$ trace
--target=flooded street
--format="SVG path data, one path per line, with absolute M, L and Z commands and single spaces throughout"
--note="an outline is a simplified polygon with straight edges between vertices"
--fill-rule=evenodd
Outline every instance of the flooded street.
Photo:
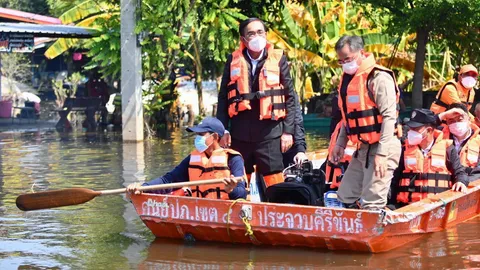
M 0 133 L 0 269 L 232 269 L 356 269 L 360 268 L 379 269 L 460 269 L 480 267 L 480 218 L 476 218 L 451 228 L 446 231 L 432 234 L 396 250 L 381 254 L 371 254 L 274 247 L 254 247 L 243 245 L 208 243 L 185 244 L 180 241 L 156 239 L 140 220 L 133 208 L 123 195 L 103 196 L 81 205 L 41 211 L 23 212 L 16 208 L 15 200 L 18 195 L 29 192 L 76 187 L 82 187 L 99 190 L 120 188 L 134 182 L 152 179 L 165 173 L 182 160 L 193 148 L 193 138 L 179 131 L 172 134 L 170 139 L 160 139 L 139 144 L 123 144 L 118 134 L 87 135 L 80 133 L 61 136 L 55 132 L 42 132 Z M 325 148 L 329 140 L 322 134 L 310 133 L 307 137 L 309 149 Z

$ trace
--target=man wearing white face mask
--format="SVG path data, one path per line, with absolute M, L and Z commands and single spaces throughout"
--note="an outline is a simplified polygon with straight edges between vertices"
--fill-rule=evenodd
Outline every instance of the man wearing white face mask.
M 339 90 L 338 104 L 342 114 L 343 124 L 340 130 L 336 144 L 329 156 L 330 163 L 337 164 L 342 160 L 348 140 L 358 147 L 344 175 L 338 191 L 339 200 L 349 208 L 357 208 L 359 201 L 361 209 L 378 210 L 385 207 L 393 171 L 397 168 L 401 152 L 401 144 L 396 134 L 396 124 L 398 113 L 399 90 L 392 71 L 376 64 L 372 54 L 364 52 L 363 39 L 358 36 L 342 36 L 335 46 L 339 63 L 343 69 Z
M 143 186 L 163 184 L 186 181 L 195 181 L 213 179 L 224 179 L 224 184 L 201 185 L 190 191 L 188 190 L 191 196 L 201 197 L 213 199 L 229 199 L 233 200 L 241 198 L 245 199 L 247 195 L 245 182 L 232 179 L 234 177 L 238 177 L 245 176 L 244 163 L 242 157 L 238 152 L 228 149 L 221 148 L 219 144 L 220 139 L 224 134 L 225 130 L 222 123 L 218 119 L 211 117 L 207 117 L 196 126 L 187 128 L 187 131 L 197 133 L 194 141 L 195 149 L 174 169 L 163 176 L 143 184 Z M 127 191 L 139 194 L 138 188 L 140 183 L 133 183 L 127 187 Z M 173 192 L 173 195 L 187 195 L 183 188 Z M 152 193 L 161 193 L 165 190 L 160 190 Z
M 226 63 L 218 97 L 217 117 L 224 125 L 226 129 L 230 129 L 222 139 L 221 144 L 224 148 L 230 147 L 235 150 L 240 152 L 245 160 L 246 174 L 252 174 L 254 164 L 257 171 L 264 176 L 266 187 L 284 181 L 282 172 L 283 168 L 283 158 L 282 154 L 292 147 L 293 142 L 295 111 L 295 94 L 287 60 L 282 50 L 276 49 L 266 39 L 266 25 L 259 18 L 250 18 L 240 23 L 239 30 L 241 36 L 239 48 L 229 56 Z
M 470 110 L 472 106 L 474 99 L 475 94 L 474 87 L 477 82 L 478 72 L 476 67 L 470 64 L 461 67 L 459 74 L 457 79 L 450 80 L 441 88 L 436 97 L 436 100 L 431 104 L 430 110 L 436 114 L 446 111 L 449 105 L 456 103 L 462 103 L 466 105 L 468 110 Z
M 480 143 L 480 135 L 479 137 L 480 128 L 476 125 L 470 122 L 467 109 L 465 105 L 456 103 L 458 104 L 453 104 L 448 108 L 451 109 L 458 108 L 462 110 L 462 114 L 458 114 L 445 117 L 443 122 L 447 125 L 443 128 L 444 137 L 451 139 L 460 158 L 460 162 L 466 169 L 470 181 L 480 179 L 480 174 L 478 174 L 477 169 L 472 175 L 472 171 L 479 165 Z
M 392 182 L 392 201 L 400 206 L 421 200 L 435 194 L 451 189 L 455 191 L 465 192 L 467 190 L 468 180 L 465 168 L 461 165 L 460 160 L 454 145 L 452 145 L 452 141 L 444 137 L 442 132 L 436 129 L 438 119 L 429 109 L 415 109 L 410 119 L 406 124 L 410 129 L 408 132 L 407 138 L 398 169 L 395 171 L 394 178 Z

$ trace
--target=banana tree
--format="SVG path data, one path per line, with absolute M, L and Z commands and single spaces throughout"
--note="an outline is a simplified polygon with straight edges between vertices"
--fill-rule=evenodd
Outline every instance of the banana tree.
M 311 0 L 301 4 L 287 2 L 278 19 L 272 16 L 267 18 L 273 25 L 267 38 L 277 46 L 285 50 L 292 63 L 296 88 L 304 103 L 310 95 L 305 94 L 306 81 L 311 80 L 309 74 L 316 75 L 321 83 L 319 87 L 326 94 L 331 87 L 330 81 L 333 76 L 342 73 L 336 60 L 335 44 L 343 34 L 362 36 L 365 44 L 365 50 L 373 53 L 380 64 L 392 68 L 402 69 L 408 71 L 407 73 L 413 73 L 415 65 L 411 52 L 411 45 L 416 35 L 403 35 L 395 37 L 384 33 L 382 26 L 386 23 L 386 18 L 377 11 L 367 6 L 354 5 L 353 1 L 345 0 L 325 1 Z M 431 79 L 431 70 L 427 69 L 424 73 L 424 78 Z M 368 18 L 365 13 L 369 14 Z
M 111 2 L 103 1 L 87 0 L 69 9 L 59 17 L 61 19 L 62 23 L 66 25 L 73 24 L 80 27 L 85 27 L 100 28 L 99 19 L 111 19 L 112 16 L 118 16 L 120 13 L 120 6 Z M 62 54 L 72 47 L 79 46 L 82 44 L 82 40 L 71 38 L 60 38 L 55 42 L 46 50 L 44 55 L 49 59 L 52 59 Z
M 363 17 L 361 8 L 352 5 L 351 1 L 331 1 L 327 2 L 315 0 L 311 0 L 302 5 L 292 2 L 286 2 L 284 7 L 278 18 L 271 16 L 266 19 L 272 22 L 272 28 L 268 34 L 268 39 L 278 47 L 284 49 L 292 64 L 292 68 L 296 89 L 303 103 L 312 96 L 311 78 L 309 74 L 316 75 L 321 83 L 320 88 L 328 89 L 330 79 L 334 74 L 339 72 L 334 47 L 339 37 L 344 34 L 356 34 L 366 37 L 366 42 L 378 51 L 386 50 L 383 40 L 379 45 L 378 36 L 373 35 L 368 39 L 369 34 L 379 33 L 378 29 L 370 27 L 371 23 Z

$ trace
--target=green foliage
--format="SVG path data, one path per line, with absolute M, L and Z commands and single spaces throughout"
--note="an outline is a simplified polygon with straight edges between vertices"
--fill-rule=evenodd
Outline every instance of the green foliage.
M 480 36 L 480 5 L 478 1 L 464 0 L 414 0 L 410 1 L 362 0 L 361 3 L 368 3 L 377 8 L 381 9 L 389 15 L 390 20 L 387 21 L 386 25 L 391 33 L 401 34 L 406 33 L 416 33 L 418 29 L 425 29 L 429 34 L 429 41 L 436 41 L 445 42 L 449 48 L 458 54 L 457 60 L 464 60 L 474 63 L 479 63 L 478 55 L 480 52 L 480 47 L 477 41 Z M 459 65 L 463 63 L 456 63 Z
M 455 59 L 456 65 L 460 66 L 468 62 L 478 65 L 478 55 L 480 52 L 480 48 L 477 41 L 480 36 L 480 22 L 479 18 L 480 8 L 478 1 L 462 0 L 411 0 L 407 1 L 381 0 L 364 0 L 363 3 L 367 3 L 388 13 L 389 17 L 387 25 L 389 30 L 393 33 L 416 33 L 417 43 L 417 47 L 415 57 L 415 70 L 416 74 L 423 73 L 425 66 L 425 62 L 430 60 L 429 48 L 428 44 L 433 41 L 437 44 L 447 44 L 456 55 Z M 425 86 L 423 80 L 423 76 L 415 76 L 413 87 L 413 102 L 412 106 L 416 108 L 422 107 L 422 92 Z
M 232 6 L 236 8 L 239 8 L 241 13 L 246 15 L 248 17 L 255 17 L 262 18 L 266 14 L 278 14 L 284 6 L 284 0 L 235 0 Z M 298 2 L 305 2 L 303 1 L 295 1 Z
M 96 30 L 92 28 L 98 27 L 98 22 L 102 19 L 110 19 L 111 15 L 119 13 L 119 5 L 111 3 L 107 1 L 85 0 L 81 2 L 73 6 L 66 4 L 61 1 L 57 4 L 56 2 L 52 3 L 52 8 L 56 8 L 59 10 L 67 9 L 60 17 L 63 24 L 74 24 L 80 27 L 90 27 L 92 32 Z M 71 48 L 76 47 L 84 47 L 84 41 L 79 39 L 71 38 L 60 38 L 50 46 L 45 53 L 46 58 L 52 59 L 62 54 Z
M 45 0 L 48 4 L 50 11 L 51 16 L 59 17 L 64 13 L 74 7 L 86 1 L 84 0 Z
M 70 97 L 75 97 L 76 93 L 78 89 L 78 86 L 83 78 L 83 77 L 80 72 L 74 72 L 76 73 L 72 73 L 66 80 L 66 82 L 70 83 L 71 85 Z
M 84 68 L 87 70 L 97 69 L 103 77 L 109 77 L 118 80 L 120 76 L 121 66 L 120 49 L 120 14 L 115 13 L 108 17 L 100 17 L 95 21 L 98 26 L 97 30 L 102 33 L 102 35 L 85 41 L 85 48 L 89 49 L 87 55 L 91 60 Z
M 17 82 L 22 82 L 27 83 L 31 78 L 31 62 L 27 54 L 15 53 L 3 53 L 0 55 L 1 59 L 1 71 L 2 75 L 6 77 L 8 86 L 12 94 L 16 91 L 15 84 Z
M 59 109 L 63 107 L 65 101 L 68 96 L 66 90 L 63 86 L 63 81 L 61 80 L 52 80 L 51 83 L 52 83 L 52 87 L 54 91 L 56 98 L 56 102 L 57 106 Z
M 0 0 L 0 7 L 13 9 L 22 11 L 27 12 L 44 15 L 49 15 L 49 7 L 47 3 L 50 0 Z

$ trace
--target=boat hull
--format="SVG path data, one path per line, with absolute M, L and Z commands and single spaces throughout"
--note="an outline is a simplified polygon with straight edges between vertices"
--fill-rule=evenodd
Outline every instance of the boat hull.
M 285 204 L 255 203 L 244 201 L 227 201 L 153 194 L 129 195 L 139 216 L 149 229 L 158 237 L 164 238 L 185 239 L 191 241 L 207 241 L 241 243 L 260 245 L 298 246 L 334 250 L 351 250 L 377 253 L 387 251 L 406 244 L 419 238 L 428 233 L 440 231 L 447 227 L 477 216 L 479 212 L 480 188 L 480 180 L 471 184 L 467 194 L 449 191 L 434 196 L 417 203 L 392 211 L 372 211 L 340 209 Z

